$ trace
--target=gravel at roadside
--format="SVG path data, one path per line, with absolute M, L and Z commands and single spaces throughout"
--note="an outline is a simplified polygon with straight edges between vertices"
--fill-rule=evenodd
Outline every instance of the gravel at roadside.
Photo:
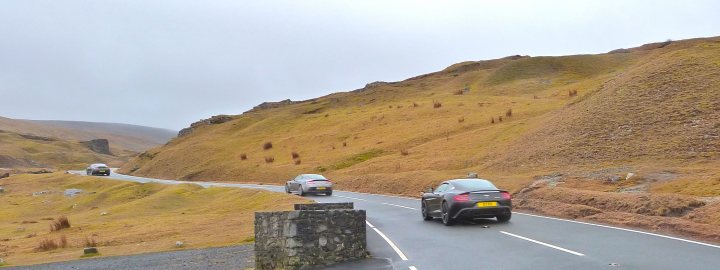
M 157 269 L 198 269 L 209 270 L 242 269 L 254 268 L 254 252 L 252 244 L 228 247 L 175 251 L 125 256 L 107 257 L 101 257 L 71 261 L 36 265 L 12 267 L 6 267 L 1 269 L 56 270 L 122 269 L 154 270 Z

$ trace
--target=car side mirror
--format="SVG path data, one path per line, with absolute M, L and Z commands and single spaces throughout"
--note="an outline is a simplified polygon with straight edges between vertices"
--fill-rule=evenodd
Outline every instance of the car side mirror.
M 425 192 L 428 193 L 433 193 L 433 189 L 431 187 L 427 187 L 429 188 L 426 188 Z

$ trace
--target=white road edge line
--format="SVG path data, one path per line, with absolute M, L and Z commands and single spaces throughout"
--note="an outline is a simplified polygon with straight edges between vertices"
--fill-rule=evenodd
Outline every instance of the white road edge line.
M 611 226 L 591 223 L 572 220 L 550 217 L 524 213 L 514 212 L 512 213 L 516 214 L 523 215 L 554 220 L 561 221 L 570 222 L 580 224 L 593 226 L 624 231 L 642 234 L 653 236 L 685 242 L 695 244 L 701 245 L 709 247 L 718 248 L 720 249 L 720 246 L 691 240 L 675 237 L 664 235 L 647 232 L 642 231 Z
M 409 207 L 395 204 L 387 203 L 382 203 L 382 204 L 398 207 L 404 208 L 412 210 L 418 210 L 415 208 Z
M 407 261 L 408 259 L 402 251 L 396 246 L 394 242 L 393 242 L 384 234 L 378 229 L 374 226 L 368 221 L 366 219 L 366 224 L 371 228 L 377 232 L 390 246 L 399 256 L 403 261 Z
M 563 248 L 546 243 L 528 238 L 503 231 L 500 231 L 500 233 L 504 234 L 524 240 L 548 247 L 562 251 L 575 255 L 580 256 L 585 256 L 585 254 L 577 252 Z
M 412 270 L 416 270 L 418 269 L 414 266 L 409 266 L 409 269 Z

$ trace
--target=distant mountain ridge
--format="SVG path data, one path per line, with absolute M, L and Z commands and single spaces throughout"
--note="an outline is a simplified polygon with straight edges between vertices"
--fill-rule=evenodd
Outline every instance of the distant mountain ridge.
M 87 141 L 95 139 L 108 139 L 112 148 L 120 150 L 126 150 L 134 152 L 141 152 L 163 144 L 176 136 L 177 131 L 159 128 L 119 123 L 86 122 L 82 121 L 46 120 L 35 120 L 13 119 L 0 117 L 0 130 L 5 130 L 25 134 L 30 134 L 38 136 L 52 137 L 64 140 L 77 141 Z

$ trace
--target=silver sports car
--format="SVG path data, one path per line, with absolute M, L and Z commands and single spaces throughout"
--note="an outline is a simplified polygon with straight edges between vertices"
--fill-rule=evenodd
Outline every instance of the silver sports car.
M 302 174 L 287 182 L 285 186 L 285 191 L 288 193 L 295 193 L 301 196 L 305 196 L 307 194 L 324 194 L 329 196 L 332 195 L 333 185 L 331 181 L 325 177 L 321 175 L 315 174 Z

